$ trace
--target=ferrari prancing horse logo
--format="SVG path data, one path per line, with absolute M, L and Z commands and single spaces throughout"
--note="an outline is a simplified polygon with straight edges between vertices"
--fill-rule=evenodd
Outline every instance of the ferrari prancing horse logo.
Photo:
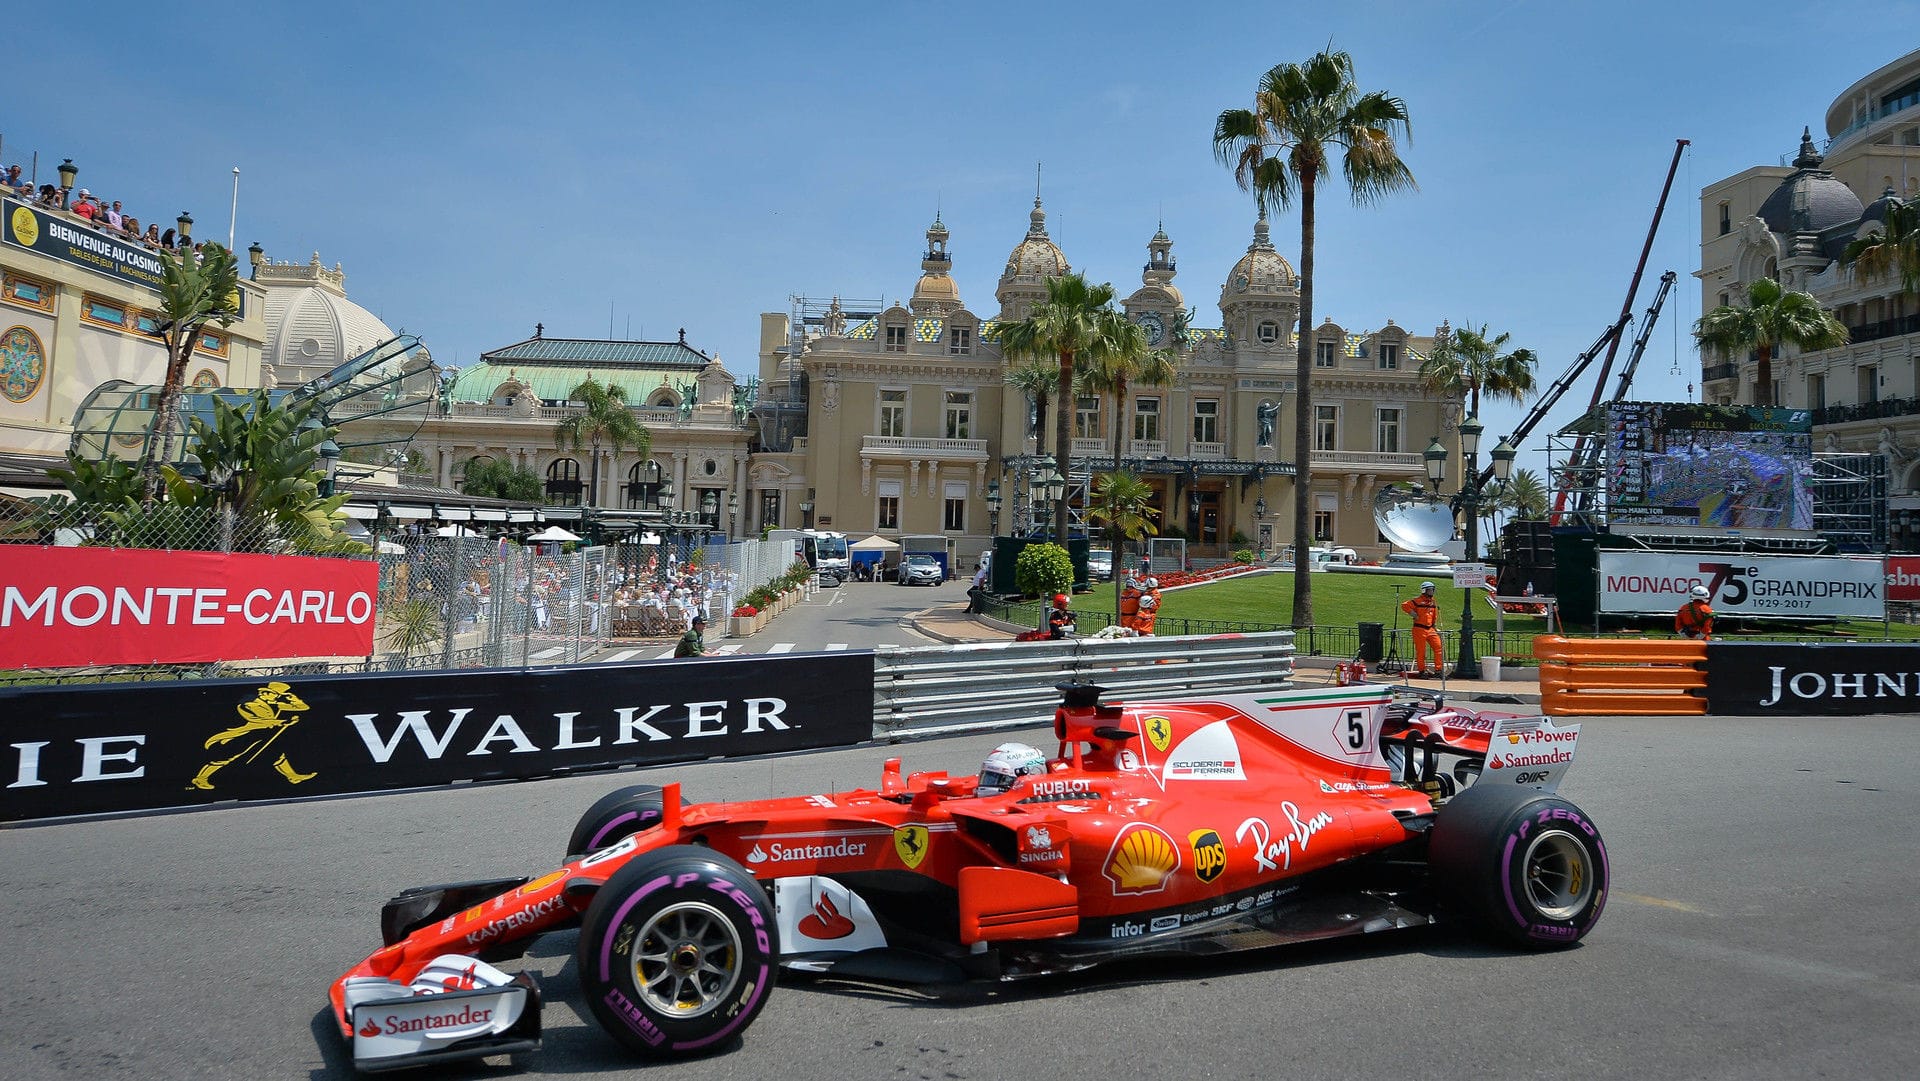
M 929 841 L 929 831 L 924 825 L 909 825 L 896 828 L 893 835 L 894 847 L 898 856 L 908 869 L 917 869 L 927 854 Z
M 1146 734 L 1149 741 L 1156 750 L 1163 753 L 1167 751 L 1171 741 L 1171 727 L 1168 718 L 1161 716 L 1150 716 L 1145 719 Z

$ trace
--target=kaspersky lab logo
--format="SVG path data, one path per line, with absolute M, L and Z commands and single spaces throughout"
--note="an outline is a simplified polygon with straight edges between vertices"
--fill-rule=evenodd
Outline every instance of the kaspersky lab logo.
M 293 767 L 285 750 L 269 759 L 267 753 L 280 736 L 293 726 L 310 707 L 294 693 L 289 685 L 281 682 L 271 682 L 261 688 L 253 699 L 236 707 L 242 723 L 209 737 L 203 746 L 209 750 L 220 747 L 233 753 L 205 764 L 189 783 L 189 789 L 213 791 L 215 774 L 229 766 L 245 767 L 257 762 L 266 762 L 290 784 L 296 785 L 313 778 L 316 774 L 299 772 Z

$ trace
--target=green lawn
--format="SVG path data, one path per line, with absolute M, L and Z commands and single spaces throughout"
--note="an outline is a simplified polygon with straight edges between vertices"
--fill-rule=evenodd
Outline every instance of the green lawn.
M 1275 572 L 1238 577 L 1163 593 L 1161 611 L 1163 619 L 1231 622 L 1286 627 L 1291 625 L 1293 572 Z M 1376 622 L 1393 629 L 1397 601 L 1412 597 L 1422 579 L 1416 577 L 1328 572 L 1313 574 L 1314 625 L 1337 637 L 1318 649 L 1322 652 L 1345 652 L 1344 636 L 1354 634 L 1360 622 Z M 1734 628 L 1723 622 L 1715 638 L 1771 637 L 1920 640 L 1920 625 L 1860 621 L 1800 628 L 1755 621 L 1750 628 Z M 1083 633 L 1112 621 L 1113 584 L 1103 582 L 1073 599 Z M 1459 625 L 1463 591 L 1438 577 L 1436 595 L 1441 611 L 1441 627 L 1450 642 Z M 1509 651 L 1522 653 L 1524 641 L 1547 630 L 1543 617 L 1508 613 L 1505 620 Z M 1493 632 L 1496 614 L 1480 594 L 1473 603 L 1476 638 Z M 1651 619 L 1637 626 L 1608 631 L 1612 633 L 1668 635 L 1672 624 Z M 1012 619 L 1031 625 L 1039 610 L 1031 603 L 1015 606 Z M 1399 621 L 1404 651 L 1409 623 L 1404 614 Z M 1574 628 L 1574 634 L 1591 634 L 1591 628 Z

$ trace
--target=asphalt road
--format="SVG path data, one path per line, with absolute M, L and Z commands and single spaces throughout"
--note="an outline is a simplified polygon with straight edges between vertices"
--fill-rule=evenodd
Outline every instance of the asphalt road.
M 1564 793 L 1591 812 L 1606 835 L 1616 881 L 1607 913 L 1583 945 L 1565 953 L 1519 955 L 1436 929 L 1172 967 L 1118 969 L 1032 984 L 958 988 L 931 995 L 822 984 L 782 986 L 742 1043 L 713 1058 L 650 1068 L 630 1060 L 591 1021 L 572 976 L 572 932 L 549 937 L 524 960 L 548 989 L 546 1048 L 530 1057 L 429 1070 L 419 1077 L 490 1078 L 519 1072 L 621 1078 L 1042 1078 L 1501 1077 L 1910 1077 L 1910 1023 L 1920 1008 L 1920 904 L 1914 899 L 1914 837 L 1920 830 L 1920 726 L 1912 716 L 1845 720 L 1591 719 Z M 353 1071 L 323 1007 L 330 980 L 378 945 L 378 905 L 403 886 L 548 869 L 579 810 L 614 783 L 679 778 L 691 799 L 735 799 L 872 784 L 884 756 L 903 753 L 909 768 L 972 770 L 993 738 L 985 737 L 494 786 L 0 830 L 0 923 L 9 928 L 0 979 L 0 1078 L 346 1078 Z

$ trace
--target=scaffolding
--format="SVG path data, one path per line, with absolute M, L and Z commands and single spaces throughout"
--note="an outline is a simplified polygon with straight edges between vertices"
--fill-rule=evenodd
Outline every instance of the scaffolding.
M 785 379 L 775 379 L 763 386 L 748 408 L 758 427 L 753 448 L 761 452 L 784 453 L 792 451 L 795 439 L 807 436 L 808 381 L 804 368 L 796 366 Z M 812 341 L 831 332 L 843 334 L 845 327 L 876 318 L 885 307 L 882 300 L 824 301 L 791 294 L 787 343 L 774 350 L 783 363 L 787 358 L 800 359 Z
M 1806 486 L 1812 500 L 1813 529 L 1731 529 L 1694 525 L 1664 525 L 1635 521 L 1610 521 L 1607 483 L 1631 464 L 1613 461 L 1603 439 L 1596 457 L 1589 426 L 1577 423 L 1548 439 L 1549 474 L 1556 482 L 1550 496 L 1566 496 L 1559 526 L 1643 538 L 1647 546 L 1669 549 L 1805 553 L 1834 551 L 1844 553 L 1885 553 L 1889 546 L 1887 462 L 1879 455 L 1858 453 L 1814 453 Z M 1579 444 L 1582 433 L 1589 437 L 1584 450 Z

